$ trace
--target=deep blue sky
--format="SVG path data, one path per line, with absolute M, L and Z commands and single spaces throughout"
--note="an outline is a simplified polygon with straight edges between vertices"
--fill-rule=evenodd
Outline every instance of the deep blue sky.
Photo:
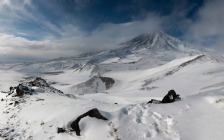
M 65 24 L 73 24 L 77 26 L 81 30 L 87 33 L 91 33 L 95 29 L 105 23 L 112 23 L 116 24 L 130 22 L 134 20 L 144 20 L 148 16 L 147 13 L 154 13 L 160 16 L 167 16 L 171 15 L 176 14 L 177 18 L 188 18 L 193 20 L 196 16 L 196 14 L 199 9 L 203 4 L 204 0 L 33 0 L 32 4 L 35 8 L 31 8 L 28 6 L 24 6 L 28 11 L 34 14 L 41 15 L 43 19 L 60 28 Z M 21 32 L 28 33 L 34 31 L 39 33 L 31 36 L 35 39 L 40 38 L 46 35 L 51 34 L 56 36 L 60 35 L 50 29 L 46 28 L 43 24 L 36 21 L 30 20 L 15 20 L 13 24 L 17 30 Z M 173 24 L 178 24 L 179 20 L 175 20 Z M 184 13 L 184 15 L 180 15 L 174 12 Z M 175 28 L 168 31 L 172 33 L 172 32 Z
M 84 0 L 80 2 L 75 2 L 75 0 L 53 0 L 49 1 L 43 0 L 34 1 L 34 3 L 38 8 L 38 12 L 46 16 L 47 19 L 54 24 L 60 26 L 61 23 L 70 23 L 79 25 L 82 29 L 86 31 L 90 31 L 97 27 L 103 23 L 121 23 L 133 21 L 133 17 L 136 20 L 141 20 L 146 17 L 148 12 L 153 12 L 162 16 L 171 15 L 175 10 L 179 10 L 182 12 L 187 9 L 186 17 L 190 18 L 194 18 L 197 11 L 203 4 L 203 0 L 91 0 Z
M 115 48 L 117 44 L 143 33 L 150 33 L 162 30 L 170 34 L 196 46 L 219 46 L 216 48 L 220 49 L 222 45 L 221 41 L 224 33 L 220 30 L 224 22 L 223 12 L 223 0 L 139 0 L 19 0 L 0 0 L 0 50 L 1 52 L 0 59 L 32 59 L 34 60 L 40 57 L 34 51 L 39 50 L 43 55 L 47 50 L 52 52 L 47 55 L 45 54 L 43 58 L 53 58 L 63 56 L 71 56 L 95 50 L 101 50 Z

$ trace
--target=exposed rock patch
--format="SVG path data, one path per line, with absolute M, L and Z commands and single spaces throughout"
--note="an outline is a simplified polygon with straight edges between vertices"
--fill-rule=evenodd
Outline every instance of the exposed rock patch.
M 63 128 L 58 127 L 57 129 L 57 133 L 64 133 L 66 130 Z
M 102 92 L 109 89 L 114 85 L 115 81 L 115 80 L 109 77 L 105 77 L 95 76 L 93 77 L 88 80 L 84 82 L 79 84 L 72 87 L 75 91 L 75 93 L 83 94 L 88 93 L 95 93 Z
M 39 77 L 37 77 L 32 81 L 28 82 L 31 86 L 42 87 L 49 87 L 49 84 L 46 82 L 47 81 Z
M 55 88 L 51 86 L 50 85 L 46 80 L 39 77 L 36 77 L 34 80 L 27 83 L 29 86 L 34 86 L 39 87 L 43 89 L 48 92 L 59 93 L 60 94 L 64 94 L 62 91 Z
M 106 87 L 106 91 L 107 90 L 113 86 L 115 82 L 114 79 L 113 79 L 109 77 L 100 77 L 101 81 L 102 80 Z
M 81 115 L 74 121 L 71 123 L 71 128 L 75 131 L 77 136 L 80 136 L 80 132 L 79 123 L 81 119 L 87 116 L 103 120 L 108 120 L 108 119 L 101 115 L 98 109 L 97 108 L 93 108 L 95 109 L 92 109 Z
M 10 87 L 9 92 L 5 92 L 9 94 L 6 96 L 8 96 L 12 94 L 12 96 L 16 96 L 21 97 L 25 94 L 31 95 L 37 91 L 39 90 L 34 88 L 34 87 L 38 87 L 44 92 L 51 92 L 56 93 L 63 94 L 63 92 L 55 88 L 50 86 L 51 85 L 47 83 L 47 81 L 39 77 L 36 77 L 33 81 L 20 83 L 19 85 L 14 87 Z
M 148 104 L 151 103 L 155 104 L 166 103 L 170 103 L 181 100 L 180 95 L 179 94 L 175 94 L 177 93 L 173 90 L 170 90 L 164 97 L 162 100 L 162 101 L 157 100 L 153 99 L 148 102 Z

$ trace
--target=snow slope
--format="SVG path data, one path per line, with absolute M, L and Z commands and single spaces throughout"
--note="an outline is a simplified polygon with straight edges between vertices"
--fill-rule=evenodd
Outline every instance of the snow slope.
M 189 46 L 163 33 L 159 33 L 154 35 L 143 35 L 123 44 L 122 48 L 114 50 L 72 58 L 65 58 L 39 63 L 1 65 L 0 74 L 0 121 L 0 139 L 33 140 L 41 140 L 45 139 L 54 140 L 128 140 L 213 140 L 222 140 L 224 136 L 223 116 L 224 112 L 224 63 L 218 61 L 209 55 L 196 50 L 192 50 Z M 40 76 L 45 79 L 51 86 L 64 92 L 64 94 L 58 94 L 48 91 L 40 90 L 35 86 L 36 93 L 32 95 L 27 95 L 22 98 L 9 96 L 5 92 L 11 86 L 16 86 L 21 82 L 33 80 L 36 76 Z M 106 117 L 108 121 L 87 117 L 80 121 L 81 136 L 77 136 L 71 129 L 69 124 L 79 116 L 93 108 L 98 108 L 101 114 Z M 148 100 L 155 99 L 161 100 L 167 93 L 170 89 L 174 89 L 182 98 L 183 100 L 168 104 L 147 104 Z M 100 76 L 112 78 L 115 82 L 113 86 L 108 89 L 104 88 L 104 83 L 98 78 L 94 80 L 88 88 L 88 92 L 79 93 L 74 87 L 78 85 L 83 85 L 92 78 Z M 57 133 L 57 127 L 62 127 L 68 130 L 64 133 Z
M 1 98 L 5 101 L 0 102 L 1 117 L 0 132 L 2 136 L 11 137 L 19 139 L 86 139 L 84 140 L 100 139 L 104 140 L 111 139 L 128 139 L 132 140 L 141 139 L 168 139 L 172 140 L 177 139 L 212 139 L 221 140 L 223 137 L 223 114 L 224 100 L 223 93 L 224 89 L 223 72 L 224 65 L 210 62 L 201 64 L 194 64 L 178 71 L 171 76 L 167 77 L 152 84 L 152 86 L 158 86 L 157 88 L 147 91 L 139 91 L 137 92 L 139 81 L 135 81 L 130 87 L 134 90 L 132 91 L 124 87 L 115 90 L 111 89 L 110 94 L 101 93 L 86 95 L 76 95 L 76 98 L 50 93 L 38 93 L 32 96 L 27 96 L 22 99 L 7 97 L 4 93 L 0 94 Z M 57 134 L 57 127 L 67 127 L 70 121 L 75 119 L 79 115 L 95 107 L 99 109 L 103 115 L 109 119 L 108 121 L 97 120 L 93 118 L 86 118 L 80 122 L 81 132 L 80 138 L 72 132 Z M 175 89 L 183 98 L 182 100 L 171 104 L 155 104 L 149 105 L 145 103 L 152 98 L 161 99 L 166 93 L 171 88 Z M 166 71 L 170 67 L 174 67 L 180 63 L 193 58 L 183 58 L 185 59 L 175 60 L 166 65 L 156 69 L 149 70 L 136 78 L 132 77 L 130 83 L 139 78 L 143 75 L 160 71 Z M 11 85 L 12 80 L 18 78 L 18 73 L 11 74 L 6 71 L 0 71 L 7 77 L 1 85 L 3 86 Z M 20 104 L 15 106 L 9 104 L 14 102 L 14 100 L 19 100 Z M 128 83 L 130 79 L 126 79 L 124 74 L 123 79 L 120 83 Z M 119 77 L 123 74 L 118 74 Z M 118 84 L 115 88 L 120 86 Z

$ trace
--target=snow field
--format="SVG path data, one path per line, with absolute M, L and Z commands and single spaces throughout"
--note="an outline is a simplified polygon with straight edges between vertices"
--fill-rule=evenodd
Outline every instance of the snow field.
M 21 140 L 40 140 L 44 139 L 55 140 L 91 140 L 95 139 L 100 140 L 116 140 L 120 139 L 139 140 L 180 140 L 184 139 L 188 140 L 222 140 L 224 135 L 223 117 L 224 113 L 224 84 L 223 71 L 224 65 L 220 63 L 208 62 L 191 64 L 176 71 L 172 74 L 168 76 L 163 75 L 173 70 L 182 64 L 197 57 L 198 56 L 192 56 L 174 60 L 169 63 L 150 69 L 141 69 L 130 71 L 125 70 L 115 71 L 108 71 L 102 75 L 115 78 L 115 85 L 106 92 L 80 95 L 70 92 L 69 88 L 78 83 L 86 81 L 90 78 L 91 70 L 78 71 L 72 70 L 64 70 L 64 72 L 56 75 L 45 75 L 42 77 L 56 84 L 51 85 L 63 91 L 67 94 L 72 94 L 73 96 L 62 95 L 46 92 L 39 92 L 31 96 L 26 96 L 22 99 L 9 96 L 7 98 L 5 93 L 0 93 L 0 99 L 4 99 L 0 103 L 0 139 L 9 139 L 11 138 Z M 79 137 L 73 132 L 69 131 L 70 129 L 69 124 L 80 115 L 93 108 L 98 108 L 102 115 L 109 119 L 108 121 L 98 120 L 94 118 L 87 117 L 80 121 L 81 136 Z M 0 87 L 1 91 L 7 91 L 10 86 L 16 86 L 20 80 L 24 80 L 27 75 L 14 71 L 7 71 L 1 70 Z M 171 104 L 146 104 L 151 98 L 160 99 L 171 89 L 174 89 L 182 98 L 182 100 Z M 148 90 L 140 90 L 146 81 L 152 79 L 158 79 L 150 83 L 146 84 L 146 87 L 158 87 Z M 57 127 L 63 127 L 67 129 L 66 133 L 57 134 Z M 14 101 L 19 101 L 19 105 L 14 105 Z

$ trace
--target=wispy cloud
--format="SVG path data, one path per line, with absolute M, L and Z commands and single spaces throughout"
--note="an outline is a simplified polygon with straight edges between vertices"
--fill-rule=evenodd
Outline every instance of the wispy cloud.
M 200 9 L 197 15 L 197 18 L 190 23 L 188 31 L 186 33 L 185 37 L 191 42 L 201 46 L 206 46 L 210 48 L 217 49 L 224 51 L 224 32 L 223 28 L 224 22 L 224 7 L 223 9 L 224 1 L 222 0 L 215 0 L 209 1 L 211 0 L 206 0 L 203 7 Z
M 59 28 L 60 33 L 60 37 L 50 36 L 50 35 L 41 40 L 32 41 L 27 39 L 24 37 L 18 37 L 13 35 L 7 34 L 0 34 L 0 52 L 3 54 L 13 55 L 11 56 L 18 54 L 20 57 L 21 55 L 38 58 L 38 56 L 42 58 L 44 57 L 48 59 L 54 58 L 62 56 L 72 56 L 84 53 L 91 51 L 98 51 L 117 48 L 121 42 L 125 41 L 133 37 L 142 33 L 145 33 L 157 31 L 161 29 L 160 25 L 162 21 L 161 17 L 151 14 L 144 20 L 140 21 L 135 21 L 126 23 L 118 24 L 107 23 L 102 25 L 91 33 L 82 32 L 79 28 L 75 26 L 70 24 L 66 25 L 65 24 L 63 28 Z M 25 36 L 27 34 L 19 33 Z
M 32 58 L 50 59 L 59 57 L 64 56 L 74 56 L 82 53 L 86 53 L 93 50 L 96 51 L 118 48 L 118 44 L 139 34 L 148 32 L 152 32 L 160 29 L 161 21 L 161 17 L 154 14 L 149 14 L 145 19 L 138 21 L 133 21 L 125 23 L 116 24 L 110 23 L 105 23 L 98 26 L 99 27 L 90 32 L 86 32 L 80 29 L 80 26 L 78 26 L 72 22 L 60 22 L 60 24 L 57 24 L 48 19 L 48 17 L 43 13 L 39 11 L 38 7 L 30 0 L 23 0 L 22 3 L 18 3 L 12 0 L 2 0 L 1 12 L 0 16 L 7 17 L 6 23 L 14 25 L 14 29 L 8 29 L 7 26 L 1 30 L 0 37 L 0 55 L 7 55 L 7 59 L 11 56 L 13 58 L 28 58 L 32 60 Z M 31 24 L 33 23 L 38 24 L 40 30 L 34 30 L 36 29 L 29 30 L 29 24 L 24 24 L 28 26 L 24 29 L 19 28 L 15 24 L 19 22 L 29 23 Z M 29 40 L 35 34 L 40 34 L 44 31 L 41 37 L 37 40 Z M 90 1 L 75 1 L 77 7 L 79 5 L 83 6 Z M 57 8 L 57 4 L 56 6 L 50 8 Z M 46 4 L 43 0 L 42 2 Z
M 140 12 L 140 18 L 132 16 L 131 20 L 119 23 L 104 22 L 97 25 L 97 27 L 89 31 L 83 30 L 81 22 L 76 22 L 76 18 L 78 18 L 79 14 L 74 16 L 64 8 L 60 7 L 63 1 L 56 1 L 51 4 L 50 1 L 39 0 L 41 1 L 24 0 L 20 1 L 12 0 L 0 0 L 0 61 L 3 61 L 3 58 L 20 60 L 22 61 L 26 60 L 50 59 L 65 56 L 73 56 L 92 51 L 98 51 L 118 48 L 119 44 L 132 38 L 140 34 L 154 32 L 160 30 L 175 32 L 181 32 L 185 39 L 196 45 L 208 45 L 221 50 L 224 43 L 224 30 L 221 29 L 224 24 L 223 10 L 222 5 L 224 5 L 223 0 L 205 1 L 204 5 L 199 10 L 195 15 L 196 17 L 191 19 L 186 16 L 195 5 L 191 5 L 185 8 L 185 3 L 178 8 L 178 5 L 169 15 L 161 15 L 161 13 L 145 11 Z M 84 1 L 76 0 L 75 1 L 71 1 L 76 10 L 82 10 L 93 2 L 86 0 Z
M 17 49 L 19 50 L 20 48 L 23 52 L 24 49 L 37 49 L 39 48 L 33 47 L 31 46 L 36 46 L 42 48 L 42 46 L 48 42 L 47 40 L 43 41 L 31 41 L 27 39 L 21 37 L 17 37 L 13 35 L 4 34 L 0 34 L 0 37 L 1 47 L 0 49 Z

